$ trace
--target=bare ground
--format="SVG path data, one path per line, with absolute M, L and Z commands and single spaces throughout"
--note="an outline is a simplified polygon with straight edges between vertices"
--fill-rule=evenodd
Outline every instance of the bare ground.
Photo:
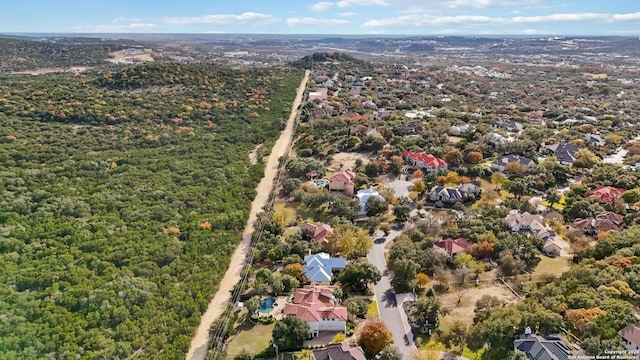
M 286 127 L 273 147 L 265 168 L 264 176 L 256 188 L 257 194 L 252 204 L 248 220 L 243 235 L 243 240 L 233 253 L 228 269 L 223 278 L 216 293 L 202 317 L 201 322 L 192 341 L 186 357 L 187 360 L 203 360 L 208 352 L 209 327 L 225 308 L 225 304 L 229 301 L 232 287 L 240 281 L 240 275 L 250 244 L 251 234 L 254 230 L 253 225 L 263 206 L 267 203 L 272 186 L 277 174 L 279 158 L 285 155 L 290 147 L 298 107 L 300 106 L 310 71 L 306 71 L 297 92 Z
M 364 154 L 358 153 L 345 152 L 341 152 L 333 155 L 333 159 L 327 168 L 331 171 L 335 171 L 340 169 L 347 170 L 355 170 L 355 163 L 357 159 L 361 159 L 364 165 L 369 162 L 369 157 Z
M 453 323 L 453 321 L 458 320 L 468 325 L 473 323 L 475 304 L 483 295 L 491 295 L 497 297 L 505 303 L 515 303 L 517 300 L 513 294 L 505 287 L 497 285 L 491 285 L 457 290 L 446 294 L 440 295 L 439 298 L 444 308 L 451 310 L 443 319 L 443 322 L 449 323 Z M 462 291 L 462 295 L 458 304 L 459 296 Z

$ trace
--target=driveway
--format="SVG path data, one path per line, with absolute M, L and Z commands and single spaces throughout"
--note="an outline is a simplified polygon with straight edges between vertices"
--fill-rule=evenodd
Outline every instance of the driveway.
M 387 266 L 384 254 L 384 245 L 399 235 L 401 231 L 395 230 L 391 230 L 384 242 L 378 242 L 374 244 L 368 255 L 368 261 L 379 269 L 383 274 L 382 279 L 374 286 L 375 294 L 379 310 L 380 318 L 393 335 L 394 344 L 403 355 L 405 359 L 411 358 L 416 350 L 416 348 L 406 315 L 402 309 L 390 284 L 390 279 L 386 272 Z M 409 341 L 409 346 L 405 342 L 405 333 Z M 398 296 L 401 300 L 406 297 Z

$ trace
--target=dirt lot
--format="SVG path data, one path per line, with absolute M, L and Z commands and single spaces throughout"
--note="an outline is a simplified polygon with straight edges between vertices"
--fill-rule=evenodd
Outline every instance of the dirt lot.
M 333 159 L 329 165 L 328 164 L 328 169 L 333 172 L 340 169 L 347 170 L 351 170 L 355 169 L 355 163 L 357 159 L 361 159 L 363 162 L 363 166 L 369 162 L 369 158 L 365 154 L 344 152 L 340 152 L 333 155 Z
M 506 303 L 515 303 L 517 299 L 506 287 L 495 285 L 475 287 L 454 291 L 438 296 L 444 308 L 450 309 L 449 314 L 442 318 L 442 326 L 447 327 L 456 320 L 460 320 L 466 324 L 471 325 L 473 321 L 475 305 L 476 301 L 486 294 L 497 297 Z M 460 304 L 458 304 L 459 295 L 462 291 L 462 295 Z

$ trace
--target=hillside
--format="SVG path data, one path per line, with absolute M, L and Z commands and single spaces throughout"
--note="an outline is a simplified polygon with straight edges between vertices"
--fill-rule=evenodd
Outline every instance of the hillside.
M 97 39 L 85 39 L 83 43 L 75 42 L 69 42 L 74 39 L 68 39 L 63 42 L 24 40 L 0 38 L 0 72 L 7 71 L 20 71 L 46 67 L 92 66 L 106 64 L 111 52 L 123 49 L 126 46 L 121 42 L 118 44 L 107 42 L 102 42 Z
M 0 359 L 28 359 L 52 356 L 58 359 L 88 358 L 125 359 L 135 354 L 140 359 L 183 359 L 195 329 L 227 265 L 230 254 L 238 243 L 256 187 L 263 172 L 262 164 L 251 165 L 247 154 L 259 144 L 264 143 L 260 156 L 268 152 L 287 115 L 302 73 L 294 70 L 248 70 L 164 64 L 152 64 L 125 68 L 95 77 L 64 74 L 36 76 L 0 76 L 0 311 L 6 320 L 0 323 Z M 138 81 L 127 78 L 131 74 L 140 74 Z

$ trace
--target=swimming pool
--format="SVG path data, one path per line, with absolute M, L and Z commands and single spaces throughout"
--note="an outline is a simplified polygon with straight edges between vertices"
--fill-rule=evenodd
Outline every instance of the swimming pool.
M 269 297 L 271 298 L 265 298 L 261 303 L 259 310 L 260 313 L 267 313 L 271 311 L 275 302 L 275 298 L 273 298 Z
M 328 184 L 328 180 L 326 179 L 321 179 L 316 181 L 317 186 L 322 187 Z

